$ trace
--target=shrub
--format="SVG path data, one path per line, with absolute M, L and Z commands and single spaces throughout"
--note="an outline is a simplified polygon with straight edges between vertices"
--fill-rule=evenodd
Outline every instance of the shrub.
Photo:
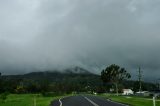
M 6 102 L 4 101 L 8 98 L 6 97 L 10 94 L 7 92 L 2 93 L 0 96 L 0 100 L 1 98 L 2 102 Z
M 58 96 L 62 95 L 62 93 L 50 92 L 42 92 L 42 94 L 41 92 L 42 96 L 47 97 L 51 97 Z

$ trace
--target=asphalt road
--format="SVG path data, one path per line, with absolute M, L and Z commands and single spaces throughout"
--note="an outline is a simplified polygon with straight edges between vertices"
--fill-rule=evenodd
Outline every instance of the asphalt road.
M 118 103 L 107 100 L 99 97 L 93 96 L 89 96 L 83 95 L 85 96 L 73 96 L 60 99 L 52 102 L 51 105 L 52 106 L 127 106 L 119 103 Z

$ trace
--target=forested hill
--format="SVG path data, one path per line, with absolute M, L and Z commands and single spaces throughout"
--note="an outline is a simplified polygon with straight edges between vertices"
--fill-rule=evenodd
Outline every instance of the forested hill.
M 32 72 L 27 74 L 21 75 L 7 75 L 1 76 L 1 82 L 3 83 L 0 83 L 0 91 L 4 91 L 8 89 L 9 89 L 10 92 L 14 92 L 16 88 L 23 88 L 23 90 L 18 91 L 21 92 L 38 92 L 44 91 L 55 92 L 71 92 L 73 91 L 84 92 L 89 90 L 87 89 L 100 87 L 102 86 L 102 82 L 99 75 L 96 75 L 84 69 L 79 67 L 74 67 L 76 68 L 72 68 L 61 71 L 57 70 L 52 71 L 36 72 Z
M 70 92 L 75 91 L 80 92 L 93 91 L 100 92 L 104 92 L 112 87 L 114 88 L 115 87 L 111 84 L 106 84 L 104 85 L 101 80 L 100 75 L 98 75 L 91 73 L 88 71 L 84 69 L 79 67 L 74 67 L 76 68 L 72 68 L 61 71 L 57 70 L 51 71 L 38 72 L 34 72 L 22 75 L 2 75 L 0 79 L 0 91 L 2 92 L 6 91 L 13 92 L 17 92 L 22 93 L 29 92 L 31 93 L 44 91 L 53 92 Z M 120 85 L 121 89 L 124 88 L 130 88 L 136 91 L 139 89 L 138 82 L 136 81 L 124 81 L 123 84 Z M 142 89 L 145 90 L 151 90 L 157 87 L 153 84 L 149 83 L 143 83 L 142 85 Z
M 69 81 L 73 82 L 85 80 L 86 82 L 91 81 L 98 80 L 98 83 L 100 80 L 101 82 L 100 77 L 101 76 L 91 73 L 88 71 L 84 69 L 79 67 L 75 67 L 75 68 L 66 69 L 62 71 L 56 70 L 51 71 L 37 72 L 33 72 L 21 75 L 6 75 L 2 76 L 2 79 L 6 79 L 8 80 L 13 79 L 17 80 L 15 79 L 19 80 L 17 79 L 22 80 L 27 80 L 27 79 L 39 81 L 37 80 L 48 80 L 50 82 L 56 82 Z

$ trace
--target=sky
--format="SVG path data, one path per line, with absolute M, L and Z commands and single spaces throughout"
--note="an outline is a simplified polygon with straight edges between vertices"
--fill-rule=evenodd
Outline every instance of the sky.
M 26 73 L 34 71 L 41 71 L 58 69 L 62 70 L 66 68 L 77 66 L 87 69 L 91 72 L 99 74 L 102 69 L 112 64 L 116 64 L 124 67 L 135 76 L 137 75 L 139 66 L 140 66 L 146 79 L 153 78 L 159 78 L 160 74 L 160 13 L 159 15 L 160 7 L 160 0 L 0 0 L 0 72 L 3 74 L 17 74 Z

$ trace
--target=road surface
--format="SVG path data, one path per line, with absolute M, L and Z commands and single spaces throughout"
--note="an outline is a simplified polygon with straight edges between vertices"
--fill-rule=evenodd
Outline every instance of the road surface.
M 73 96 L 60 99 L 52 102 L 50 106 L 128 106 L 126 105 L 125 105 L 118 103 L 107 100 L 99 97 L 93 96 L 85 96 L 87 95 L 82 96 L 78 95 L 80 96 Z

